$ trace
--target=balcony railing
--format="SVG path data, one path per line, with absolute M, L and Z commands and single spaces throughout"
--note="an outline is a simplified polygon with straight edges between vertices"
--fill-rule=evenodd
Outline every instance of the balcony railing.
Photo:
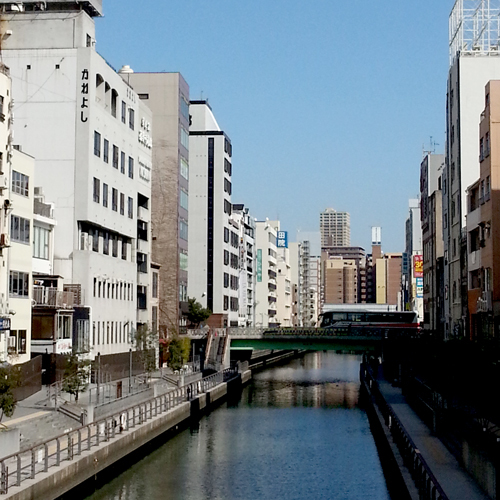
M 33 287 L 33 298 L 35 307 L 51 307 L 61 309 L 73 309 L 74 305 L 74 294 L 71 292 L 60 291 L 56 288 L 39 286 L 38 284 Z

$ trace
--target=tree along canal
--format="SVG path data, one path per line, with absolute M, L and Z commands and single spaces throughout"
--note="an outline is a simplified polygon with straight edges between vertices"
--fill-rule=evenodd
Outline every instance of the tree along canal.
M 294 499 L 385 500 L 390 499 L 379 458 L 366 413 L 358 404 L 360 356 L 337 354 L 329 351 L 308 354 L 287 364 L 257 373 L 243 391 L 239 400 L 226 403 L 201 419 L 195 426 L 181 432 L 134 465 L 113 479 L 92 495 L 88 500 L 221 500 Z

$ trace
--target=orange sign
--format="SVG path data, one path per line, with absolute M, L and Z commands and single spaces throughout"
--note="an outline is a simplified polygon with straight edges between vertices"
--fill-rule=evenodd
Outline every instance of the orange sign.
M 414 273 L 414 277 L 419 278 L 423 278 L 423 256 L 421 255 L 414 255 L 413 257 Z

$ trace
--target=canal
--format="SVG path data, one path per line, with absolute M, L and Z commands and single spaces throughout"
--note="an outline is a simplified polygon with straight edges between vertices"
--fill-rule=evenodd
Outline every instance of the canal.
M 369 426 L 367 415 L 359 405 L 359 356 L 322 352 L 308 354 L 287 364 L 257 373 L 237 401 L 226 403 L 201 419 L 197 425 L 181 432 L 159 448 L 118 476 L 87 499 L 92 500 L 218 500 L 296 499 L 385 500 L 390 499 L 376 447 Z

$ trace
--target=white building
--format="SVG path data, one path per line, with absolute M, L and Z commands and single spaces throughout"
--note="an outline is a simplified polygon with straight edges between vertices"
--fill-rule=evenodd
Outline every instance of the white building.
M 217 321 L 217 326 L 238 326 L 239 310 L 238 296 L 239 266 L 239 251 L 240 241 L 238 224 L 231 218 L 232 210 L 231 198 L 232 186 L 231 182 L 232 168 L 232 146 L 229 138 L 220 128 L 207 101 L 191 101 L 190 106 L 191 121 L 189 143 L 190 178 L 189 185 L 189 244 L 190 250 L 188 268 L 188 294 L 213 312 L 211 321 Z
M 256 221 L 256 279 L 255 326 L 278 326 L 277 313 L 277 231 L 267 219 L 266 221 Z
M 449 34 L 450 56 L 447 96 L 447 131 L 446 144 L 447 158 L 442 180 L 443 204 L 443 226 L 445 273 L 445 338 L 454 335 L 461 335 L 467 331 L 465 323 L 467 318 L 467 280 L 465 228 L 466 224 L 466 189 L 479 178 L 479 151 L 478 128 L 480 116 L 485 107 L 484 88 L 489 80 L 500 79 L 500 56 L 498 44 L 500 37 L 500 25 L 498 21 L 500 6 L 496 0 L 457 0 L 450 15 L 450 30 Z
M 248 208 L 244 208 L 244 204 L 233 204 L 232 209 L 232 219 L 239 225 L 239 294 L 238 298 L 239 304 L 239 313 L 238 326 L 242 327 L 255 325 L 255 221 L 251 216 Z
M 148 299 L 150 295 L 150 232 L 151 112 L 123 78 L 127 79 L 127 70 L 121 76 L 96 52 L 94 18 L 102 15 L 102 2 L 98 0 L 85 2 L 69 1 L 24 2 L 21 8 L 13 8 L 13 3 L 0 0 L 2 10 L 2 58 L 10 67 L 15 84 L 13 88 L 16 140 L 36 158 L 35 185 L 42 187 L 47 203 L 53 203 L 57 228 L 54 245 L 54 273 L 63 277 L 65 286 L 81 285 L 78 298 L 92 309 L 91 356 L 127 352 L 131 345 L 131 335 L 137 326 L 149 322 Z

